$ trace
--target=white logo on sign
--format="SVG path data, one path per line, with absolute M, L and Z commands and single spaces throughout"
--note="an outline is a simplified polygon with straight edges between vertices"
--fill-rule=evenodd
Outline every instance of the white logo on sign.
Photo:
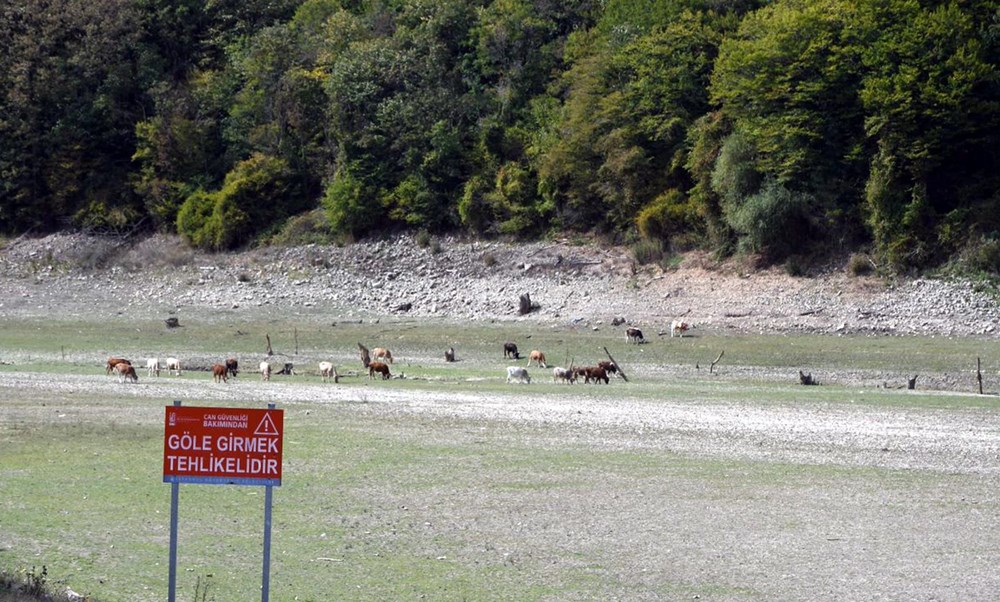
M 268 436 L 277 436 L 280 434 L 269 414 L 265 414 L 264 417 L 254 432 L 255 435 Z

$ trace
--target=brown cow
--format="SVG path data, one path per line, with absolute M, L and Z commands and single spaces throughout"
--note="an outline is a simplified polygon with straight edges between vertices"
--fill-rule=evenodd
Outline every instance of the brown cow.
M 372 350 L 372 359 L 377 360 L 384 360 L 391 364 L 393 363 L 393 358 L 390 350 L 386 348 L 381 348 L 377 347 Z
M 106 368 L 106 374 L 110 375 L 115 369 L 115 366 L 120 363 L 124 363 L 131 366 L 130 360 L 122 358 L 110 357 L 107 361 Z
M 217 363 L 212 366 L 213 378 L 214 382 L 228 382 L 228 370 L 226 365 Z
M 371 362 L 368 367 L 369 369 L 369 378 L 374 380 L 376 372 L 380 373 L 383 381 L 389 379 L 391 376 L 388 365 L 382 362 Z
M 620 375 L 618 366 L 612 361 L 608 360 L 598 361 L 598 366 L 602 368 L 609 374 Z
M 138 378 L 133 366 L 125 362 L 119 362 L 114 366 L 114 370 L 119 378 L 119 382 L 123 384 L 129 381 L 136 383 L 138 382 Z
M 596 383 L 603 380 L 605 384 L 609 384 L 609 378 L 605 369 L 599 366 L 595 366 L 591 367 L 580 367 L 574 369 L 574 375 L 578 376 L 583 375 L 585 383 L 590 383 L 592 380 Z
M 541 351 L 537 350 L 532 350 L 529 355 L 529 361 L 527 365 L 529 368 L 533 360 L 538 367 L 547 368 L 545 356 Z

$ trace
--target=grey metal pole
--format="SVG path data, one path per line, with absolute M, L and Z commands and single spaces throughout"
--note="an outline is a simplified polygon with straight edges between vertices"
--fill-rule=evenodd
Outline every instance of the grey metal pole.
M 179 491 L 179 483 L 175 481 L 171 483 L 170 537 L 169 552 L 169 571 L 168 594 L 168 602 L 176 602 L 176 583 L 177 561 L 178 519 Z M 181 406 L 181 400 L 174 400 L 173 406 Z
M 270 485 L 265 485 L 264 533 L 262 580 L 262 602 L 269 602 L 270 569 L 271 534 L 272 518 L 272 499 L 273 487 Z M 268 403 L 268 409 L 275 409 L 275 403 Z
M 272 518 L 271 520 L 272 499 L 272 485 L 265 485 L 265 507 L 264 530 L 263 568 L 262 587 L 262 602 L 269 602 L 269 591 L 270 579 L 269 575 L 270 569 L 271 528 Z

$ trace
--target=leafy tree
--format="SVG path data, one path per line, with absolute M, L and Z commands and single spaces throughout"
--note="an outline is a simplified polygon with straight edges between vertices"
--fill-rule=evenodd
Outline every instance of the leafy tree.
M 227 176 L 222 189 L 209 193 L 199 189 L 187 198 L 178 213 L 178 230 L 193 244 L 211 250 L 231 249 L 249 243 L 257 235 L 276 228 L 284 219 L 306 208 L 292 179 L 287 164 L 281 159 L 259 154 L 237 164 Z
M 865 124 L 866 133 L 878 143 L 878 152 L 872 158 L 871 177 L 866 188 L 866 207 L 876 246 L 898 268 L 922 267 L 940 258 L 936 234 L 942 217 L 978 201 L 964 193 L 971 178 L 986 178 L 996 191 L 997 176 L 995 166 L 998 129 L 996 57 L 988 60 L 981 32 L 971 13 L 955 2 L 927 8 L 903 0 L 888 3 L 862 2 L 862 22 L 875 41 L 862 58 L 867 71 L 860 94 L 867 113 Z

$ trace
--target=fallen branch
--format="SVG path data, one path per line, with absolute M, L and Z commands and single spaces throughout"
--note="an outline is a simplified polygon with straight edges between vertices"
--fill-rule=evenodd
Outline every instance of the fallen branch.
M 724 354 L 724 350 L 722 351 L 721 351 L 717 358 L 710 364 L 710 374 L 714 372 L 714 368 L 719 361 L 720 361 Z

